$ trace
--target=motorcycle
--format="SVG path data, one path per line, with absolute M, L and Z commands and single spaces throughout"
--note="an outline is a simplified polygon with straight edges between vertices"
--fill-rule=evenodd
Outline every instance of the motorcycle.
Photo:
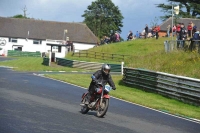
M 86 114 L 89 110 L 93 111 L 93 110 L 97 111 L 97 117 L 103 117 L 106 113 L 108 109 L 109 103 L 109 97 L 110 99 L 109 93 L 112 88 L 108 85 L 103 86 L 102 83 L 98 83 L 98 87 L 96 88 L 94 93 L 91 97 L 90 102 L 88 105 L 82 104 L 81 105 L 81 112 L 82 114 Z M 85 103 L 86 99 L 87 101 L 87 96 L 89 92 L 85 92 L 87 93 L 83 93 L 81 103 Z

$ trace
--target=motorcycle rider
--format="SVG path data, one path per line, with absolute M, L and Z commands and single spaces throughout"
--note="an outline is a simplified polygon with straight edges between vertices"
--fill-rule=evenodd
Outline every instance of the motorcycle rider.
M 110 74 L 111 66 L 108 64 L 103 64 L 101 70 L 96 71 L 92 76 L 91 75 L 92 80 L 91 82 L 88 90 L 89 92 L 87 96 L 86 100 L 84 104 L 88 104 L 90 103 L 90 99 L 93 94 L 94 93 L 96 88 L 98 87 L 97 84 L 98 82 L 102 82 L 103 85 L 106 85 L 108 83 L 112 88 L 114 90 L 116 89 L 115 85 Z

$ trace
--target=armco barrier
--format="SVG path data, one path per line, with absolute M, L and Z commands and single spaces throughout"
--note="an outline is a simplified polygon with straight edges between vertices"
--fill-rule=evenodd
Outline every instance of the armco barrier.
M 11 56 L 24 57 L 41 57 L 41 53 L 39 52 L 28 52 L 18 51 L 8 50 L 7 56 Z
M 82 61 L 74 60 L 70 60 L 62 58 L 56 58 L 56 61 L 58 65 L 72 67 L 76 68 L 80 68 L 88 70 L 100 70 L 103 63 L 90 62 Z M 121 64 L 110 64 L 112 69 L 111 71 L 114 72 L 121 72 Z
M 148 91 L 152 91 L 168 97 L 177 99 L 182 101 L 188 103 L 195 105 L 200 106 L 200 80 L 198 79 L 191 78 L 180 76 L 176 76 L 176 75 L 159 72 L 150 71 L 142 69 L 124 68 L 123 82 L 129 85 L 132 85 L 137 87 Z

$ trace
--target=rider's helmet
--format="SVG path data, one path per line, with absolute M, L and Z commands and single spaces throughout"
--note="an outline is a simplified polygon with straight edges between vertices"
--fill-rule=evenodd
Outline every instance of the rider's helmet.
M 103 64 L 102 67 L 102 69 L 101 69 L 103 73 L 103 74 L 108 75 L 110 73 L 111 67 L 109 64 Z

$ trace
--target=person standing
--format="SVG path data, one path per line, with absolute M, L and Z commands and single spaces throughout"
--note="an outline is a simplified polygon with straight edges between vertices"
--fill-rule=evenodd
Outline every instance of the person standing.
M 160 34 L 158 34 L 160 30 L 160 26 L 158 25 L 157 25 L 154 30 L 155 30 L 156 39 L 158 39 L 159 35 Z
M 191 23 L 189 23 L 187 27 L 188 33 L 188 37 L 192 37 L 192 30 L 193 28 Z
M 170 37 L 170 33 L 171 27 L 169 24 L 167 27 L 167 37 Z
M 147 38 L 148 32 L 149 28 L 148 30 L 148 25 L 146 23 L 145 32 L 145 40 Z
M 136 38 L 140 38 L 139 32 L 137 30 L 136 34 Z
M 186 31 L 185 27 L 183 23 L 181 24 L 180 37 L 179 35 L 180 44 L 181 46 L 179 47 L 184 48 L 184 44 L 187 37 L 187 29 Z
M 172 29 L 173 32 L 172 33 L 173 36 L 176 35 L 176 25 L 174 25 Z

